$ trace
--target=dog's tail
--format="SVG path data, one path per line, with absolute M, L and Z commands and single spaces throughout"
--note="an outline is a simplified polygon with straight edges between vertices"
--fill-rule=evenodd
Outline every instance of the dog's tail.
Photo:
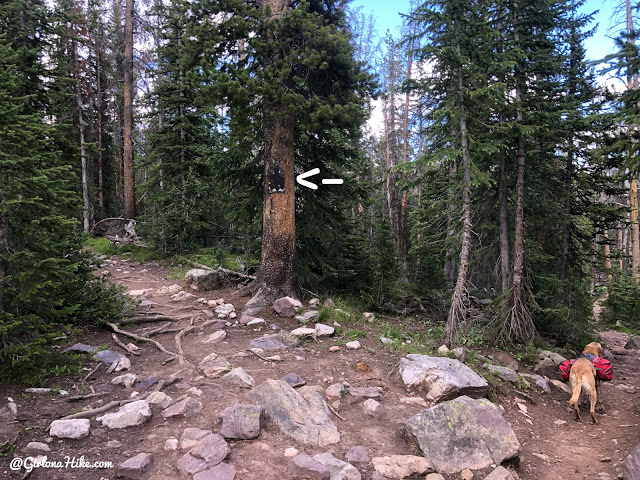
M 575 406 L 579 401 L 582 388 L 582 379 L 579 379 L 576 383 L 574 389 L 573 387 L 573 392 L 572 396 L 569 401 L 570 406 Z

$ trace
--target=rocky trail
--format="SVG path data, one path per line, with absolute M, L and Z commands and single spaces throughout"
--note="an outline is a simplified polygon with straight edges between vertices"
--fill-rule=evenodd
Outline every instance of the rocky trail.
M 353 318 L 349 326 L 362 332 L 356 342 L 335 331 L 334 318 L 317 325 L 318 309 L 305 305 L 303 314 L 295 302 L 283 300 L 257 318 L 239 317 L 247 298 L 239 297 L 235 288 L 203 289 L 217 286 L 207 275 L 194 281 L 201 289 L 167 278 L 169 271 L 159 264 L 142 264 L 113 256 L 102 269 L 141 300 L 137 316 L 154 321 L 114 326 L 117 331 L 89 330 L 78 342 L 61 347 L 86 352 L 86 369 L 81 376 L 58 379 L 54 391 L 40 392 L 17 386 L 0 386 L 0 477 L 8 479 L 103 479 L 126 478 L 220 480 L 340 479 L 345 480 L 418 478 L 423 479 L 552 480 L 640 478 L 640 450 L 631 453 L 640 443 L 639 350 L 625 348 L 630 337 L 611 330 L 600 334 L 614 368 L 614 380 L 603 385 L 605 413 L 598 415 L 599 425 L 592 425 L 584 402 L 582 422 L 576 422 L 568 405 L 569 394 L 556 372 L 557 354 L 542 354 L 534 373 L 505 352 L 493 350 L 478 353 L 477 373 L 454 358 L 437 355 L 407 355 L 382 342 L 377 320 Z M 29 471 L 27 457 L 46 463 Z

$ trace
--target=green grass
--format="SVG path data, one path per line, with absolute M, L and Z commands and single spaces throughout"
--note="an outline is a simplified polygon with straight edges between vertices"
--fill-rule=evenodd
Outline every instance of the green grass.
M 368 332 L 363 330 L 351 329 L 353 330 L 348 330 L 345 332 L 346 336 L 349 340 L 355 340 L 359 338 L 365 338 L 368 336 Z
M 143 262 L 166 259 L 166 256 L 152 249 L 130 244 L 123 244 L 119 246 L 111 245 L 110 241 L 107 238 L 101 237 L 96 238 L 90 237 L 85 240 L 85 247 L 97 254 L 108 256 L 119 255 L 127 255 L 129 259 L 136 261 Z

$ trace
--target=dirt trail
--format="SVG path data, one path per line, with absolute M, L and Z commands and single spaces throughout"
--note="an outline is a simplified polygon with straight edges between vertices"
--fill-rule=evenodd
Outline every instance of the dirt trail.
M 360 350 L 329 353 L 329 347 L 338 343 L 337 339 L 303 343 L 302 347 L 278 352 L 282 362 L 266 362 L 245 352 L 250 340 L 268 332 L 272 322 L 288 330 L 300 326 L 296 320 L 279 318 L 267 312 L 265 327 L 229 327 L 224 343 L 205 345 L 201 341 L 214 330 L 185 335 L 182 342 L 186 358 L 193 366 L 213 351 L 228 358 L 234 367 L 242 366 L 259 383 L 271 378 L 278 379 L 290 372 L 298 373 L 310 386 L 347 381 L 353 386 L 380 386 L 385 390 L 381 402 L 389 412 L 385 419 L 373 419 L 362 414 L 362 403 L 350 404 L 343 400 L 336 409 L 343 419 L 332 417 L 341 434 L 341 443 L 328 448 L 317 449 L 298 446 L 268 421 L 258 440 L 232 442 L 229 463 L 236 469 L 238 480 L 277 480 L 293 478 L 286 471 L 285 448 L 293 446 L 309 454 L 329 452 L 340 458 L 354 445 L 365 445 L 371 457 L 395 454 L 415 454 L 401 434 L 404 421 L 421 410 L 421 406 L 401 404 L 398 399 L 408 396 L 397 373 L 391 374 L 401 355 L 381 346 L 375 328 L 365 323 L 352 327 L 369 331 Z M 518 472 L 520 480 L 545 480 L 616 479 L 622 470 L 621 462 L 640 441 L 640 407 L 637 394 L 619 390 L 616 386 L 623 384 L 640 388 L 638 373 L 640 357 L 632 354 L 614 357 L 614 381 L 604 385 L 606 414 L 599 415 L 600 425 L 592 425 L 584 414 L 582 423 L 576 423 L 568 406 L 568 395 L 553 387 L 550 394 L 528 391 L 532 400 L 517 400 L 525 404 L 528 416 L 524 415 L 511 394 L 497 396 L 523 448 Z M 197 379 L 197 372 L 187 372 L 184 380 L 163 390 L 175 399 L 191 387 L 201 390 L 202 413 L 188 419 L 164 420 L 157 410 L 147 424 L 122 430 L 101 430 L 92 419 L 92 434 L 81 441 L 51 440 L 49 460 L 62 460 L 66 455 L 90 461 L 107 460 L 115 465 L 140 452 L 154 453 L 153 479 L 181 479 L 175 465 L 182 452 L 163 450 L 166 438 L 179 437 L 185 427 L 195 427 L 216 431 L 216 415 L 225 408 L 244 401 L 244 390 L 224 387 L 216 379 Z M 1 397 L 12 396 L 18 404 L 19 412 L 16 426 L 25 429 L 18 438 L 16 456 L 29 441 L 45 441 L 50 421 L 90 405 L 95 408 L 115 399 L 127 399 L 134 390 L 110 384 L 111 377 L 103 367 L 87 385 L 106 393 L 104 397 L 73 404 L 58 396 L 25 394 L 22 387 L 2 387 Z M 152 305 L 143 308 L 152 311 L 161 311 L 185 317 L 178 325 L 187 326 L 191 317 L 202 313 L 204 306 L 191 301 L 171 302 L 170 295 L 156 295 L 156 288 L 177 283 L 186 288 L 184 282 L 167 279 L 168 270 L 155 264 L 141 264 L 114 257 L 108 268 L 116 282 L 132 290 L 153 289 Z M 162 365 L 168 356 L 149 344 L 138 343 L 142 353 L 140 357 L 131 357 L 131 371 L 143 380 L 149 376 L 164 378 L 183 367 L 176 361 Z M 116 479 L 116 468 L 98 470 L 76 469 L 35 469 L 30 479 Z M 192 293 L 210 300 L 222 297 L 240 312 L 247 299 L 238 296 L 235 289 Z M 120 351 L 106 331 L 89 330 L 80 342 Z M 608 348 L 621 349 L 628 336 L 614 332 L 603 332 L 602 337 Z M 10 471 L 7 457 L 0 457 L 0 478 L 17 479 L 24 474 Z M 153 337 L 171 351 L 176 351 L 175 332 Z M 373 472 L 372 465 L 358 465 L 364 480 L 371 479 Z M 71 391 L 78 378 L 70 378 L 56 385 Z M 131 329 L 137 333 L 160 324 L 144 324 Z M 491 470 L 475 473 L 474 479 L 483 479 Z M 444 476 L 449 480 L 460 476 Z

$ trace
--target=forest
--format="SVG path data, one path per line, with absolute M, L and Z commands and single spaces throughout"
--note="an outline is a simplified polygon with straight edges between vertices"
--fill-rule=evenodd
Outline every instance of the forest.
M 472 327 L 495 345 L 526 345 L 543 339 L 560 344 L 582 344 L 594 329 L 593 303 L 601 299 L 604 309 L 600 321 L 636 331 L 640 324 L 640 239 L 637 184 L 640 148 L 640 54 L 635 40 L 639 9 L 628 0 L 615 6 L 622 26 L 608 35 L 616 38 L 616 52 L 596 62 L 587 60 L 584 43 L 595 27 L 593 16 L 580 13 L 583 0 L 416 0 L 404 15 L 401 32 L 378 37 L 374 15 L 343 0 L 50 0 L 6 0 L 0 4 L 0 369 L 3 377 L 53 361 L 49 346 L 66 326 L 83 327 L 116 320 L 126 307 L 122 292 L 95 274 L 96 257 L 88 247 L 105 222 L 135 220 L 135 230 L 149 259 L 188 259 L 257 276 L 243 291 L 251 298 L 246 311 L 256 312 L 280 296 L 341 295 L 352 297 L 370 310 L 396 315 L 411 301 L 442 326 L 447 346 L 464 344 Z M 488 321 L 477 326 L 468 316 L 469 307 L 488 299 Z M 295 178 L 315 168 L 321 173 L 305 178 L 318 186 L 310 189 Z M 325 185 L 322 179 L 343 179 L 340 185 Z M 607 88 L 603 76 L 619 80 Z

